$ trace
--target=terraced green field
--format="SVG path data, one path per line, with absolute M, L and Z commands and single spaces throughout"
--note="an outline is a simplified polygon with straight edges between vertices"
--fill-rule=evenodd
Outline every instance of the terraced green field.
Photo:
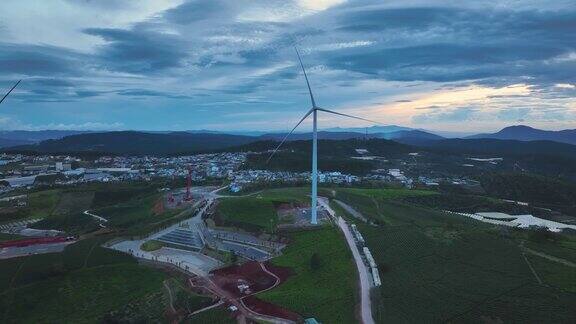
M 533 250 L 540 252 L 545 253 L 554 257 L 561 258 L 573 263 L 576 263 L 576 235 L 565 235 L 561 240 L 557 241 L 541 241 L 537 242 L 531 241 L 526 241 L 525 246 Z
M 575 269 L 535 256 L 528 255 L 525 259 L 519 243 L 527 237 L 525 233 L 501 229 L 495 226 L 460 217 L 397 202 L 392 198 L 377 198 L 373 201 L 374 196 L 354 193 L 352 197 L 337 193 L 337 197 L 349 203 L 369 217 L 379 220 L 380 227 L 357 223 L 379 266 L 382 284 L 373 297 L 376 302 L 374 309 L 375 320 L 380 323 L 412 322 L 417 323 L 446 322 L 484 322 L 488 321 L 553 323 L 568 322 L 576 317 Z M 528 261 L 532 265 L 542 284 L 531 270 Z M 547 242 L 548 253 L 555 247 Z M 532 243 L 531 247 L 537 250 L 539 243 Z
M 302 204 L 308 201 L 306 188 L 301 187 L 299 188 L 287 188 L 266 190 L 248 196 L 224 198 L 219 201 L 218 208 L 218 212 L 220 219 L 224 226 L 229 226 L 238 227 L 251 232 L 273 232 L 278 224 L 278 218 L 276 208 L 279 204 L 294 203 Z
M 29 205 L 28 207 L 29 211 L 28 218 L 43 218 L 51 215 L 53 211 L 56 207 L 59 201 L 61 192 L 58 190 L 46 190 L 44 191 L 34 192 L 29 195 Z
M 44 218 L 50 216 L 57 205 L 61 195 L 61 191 L 56 189 L 54 190 L 47 190 L 30 193 L 28 196 L 26 207 L 9 207 L 9 203 L 4 207 L 0 208 L 0 223 L 8 223 L 25 219 L 31 219 Z
M 5 241 L 14 240 L 24 238 L 23 236 L 19 235 L 12 234 L 0 233 L 0 242 Z
M 45 254 L 4 260 L 0 260 L 0 322 L 9 323 L 18 321 L 23 322 L 95 322 L 107 312 L 118 308 L 131 301 L 145 296 L 161 288 L 165 275 L 160 271 L 138 265 L 132 257 L 118 252 L 100 247 L 103 238 L 85 240 L 67 247 L 63 253 Z
M 289 267 L 295 271 L 295 275 L 279 286 L 267 292 L 256 295 L 258 297 L 291 310 L 300 314 L 305 318 L 314 317 L 323 323 L 357 323 L 355 316 L 355 306 L 358 301 L 356 296 L 357 284 L 357 274 L 353 259 L 343 236 L 336 227 L 328 226 L 317 230 L 295 232 L 290 235 L 292 242 L 284 251 L 283 255 L 272 260 L 275 265 Z M 317 269 L 311 265 L 311 258 L 315 253 L 319 256 L 320 265 Z
M 149 267 L 137 264 L 135 259 L 123 253 L 101 247 L 103 243 L 119 235 L 134 235 L 164 226 L 182 215 L 178 209 L 155 214 L 153 207 L 160 197 L 156 190 L 151 190 L 147 184 L 136 183 L 123 185 L 117 188 L 113 185 L 91 184 L 72 189 L 43 191 L 31 195 L 32 204 L 26 212 L 47 212 L 45 219 L 35 225 L 41 228 L 51 228 L 64 229 L 70 233 L 84 234 L 98 228 L 92 217 L 81 214 L 86 209 L 96 207 L 98 211 L 110 211 L 102 216 L 110 218 L 109 228 L 116 229 L 118 233 L 84 239 L 67 247 L 62 253 L 43 254 L 4 260 L 0 260 L 0 323 L 24 322 L 29 323 L 60 322 L 77 323 L 98 323 L 103 321 L 148 322 L 164 322 L 168 301 L 163 283 L 165 279 L 174 275 Z M 194 295 L 181 289 L 175 292 L 174 302 L 177 309 L 192 309 L 211 301 L 205 297 Z M 3 235 L 0 239 L 13 238 Z
M 309 185 L 304 187 L 297 187 L 285 188 L 271 189 L 263 191 L 259 193 L 255 196 L 278 201 L 283 202 L 288 202 L 293 201 L 301 203 L 308 203 L 309 201 L 310 189 Z
M 278 222 L 278 218 L 276 212 L 273 201 L 266 199 L 250 197 L 243 197 L 239 198 L 228 198 L 219 202 L 218 211 L 221 218 L 226 224 L 243 228 L 254 231 L 259 231 L 263 230 L 272 231 L 276 226 Z
M 99 317 L 108 312 L 135 299 L 141 298 L 161 288 L 161 283 L 165 277 L 161 272 L 129 263 L 87 268 L 68 273 L 62 276 L 39 281 L 5 292 L 0 303 L 0 310 L 4 323 L 13 322 L 77 322 L 90 323 L 97 322 Z
M 394 222 L 394 218 L 388 217 L 386 216 L 393 212 L 389 210 L 387 202 L 404 198 L 431 195 L 436 195 L 437 193 L 433 191 L 423 190 L 393 189 L 368 189 L 346 188 L 340 188 L 331 192 L 329 196 L 343 201 L 353 206 L 367 217 L 371 217 L 372 220 L 379 223 L 389 223 Z

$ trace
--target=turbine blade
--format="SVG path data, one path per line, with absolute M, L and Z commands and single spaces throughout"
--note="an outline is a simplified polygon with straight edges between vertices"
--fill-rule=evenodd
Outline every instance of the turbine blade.
M 17 81 L 15 85 L 13 86 L 12 87 L 3 97 L 0 101 L 0 105 L 8 96 L 19 84 L 22 80 L 18 80 L 20 81 Z
M 309 92 L 311 100 L 312 106 L 314 109 L 316 106 L 315 99 L 314 99 L 310 84 L 302 61 L 296 46 L 294 48 L 296 52 L 302 70 L 305 77 L 306 82 Z
M 313 108 L 309 110 L 293 128 L 288 134 L 286 134 L 282 140 L 267 159 L 266 163 L 270 163 L 269 162 L 283 144 L 286 140 L 302 122 L 314 111 L 314 108 Z
M 317 110 L 342 116 L 351 118 L 365 121 L 380 125 L 384 125 L 383 124 L 377 121 L 372 120 L 364 118 L 346 114 L 337 112 L 330 110 L 321 108 L 317 108 Z

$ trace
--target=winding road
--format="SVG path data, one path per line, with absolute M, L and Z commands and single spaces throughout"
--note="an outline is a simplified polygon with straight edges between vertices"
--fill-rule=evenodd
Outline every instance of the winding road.
M 371 300 L 370 296 L 371 280 L 368 270 L 363 261 L 362 258 L 349 227 L 342 217 L 337 216 L 334 211 L 329 205 L 327 198 L 320 197 L 318 201 L 321 206 L 325 208 L 332 217 L 337 220 L 337 224 L 344 234 L 349 247 L 352 252 L 358 271 L 360 282 L 361 307 L 360 312 L 362 323 L 367 324 L 374 324 L 374 320 L 372 314 Z

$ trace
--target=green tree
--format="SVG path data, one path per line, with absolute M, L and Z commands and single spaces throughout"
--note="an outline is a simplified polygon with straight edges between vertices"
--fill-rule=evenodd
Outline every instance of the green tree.
M 313 271 L 320 269 L 322 265 L 322 261 L 319 254 L 316 252 L 311 256 L 310 261 L 310 266 Z

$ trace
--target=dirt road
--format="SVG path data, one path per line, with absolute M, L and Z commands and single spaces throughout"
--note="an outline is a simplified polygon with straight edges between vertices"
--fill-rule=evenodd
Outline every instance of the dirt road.
M 367 223 L 368 221 L 362 214 L 350 206 L 343 202 L 339 200 L 334 200 L 334 202 L 335 202 L 354 217 L 359 219 Z

